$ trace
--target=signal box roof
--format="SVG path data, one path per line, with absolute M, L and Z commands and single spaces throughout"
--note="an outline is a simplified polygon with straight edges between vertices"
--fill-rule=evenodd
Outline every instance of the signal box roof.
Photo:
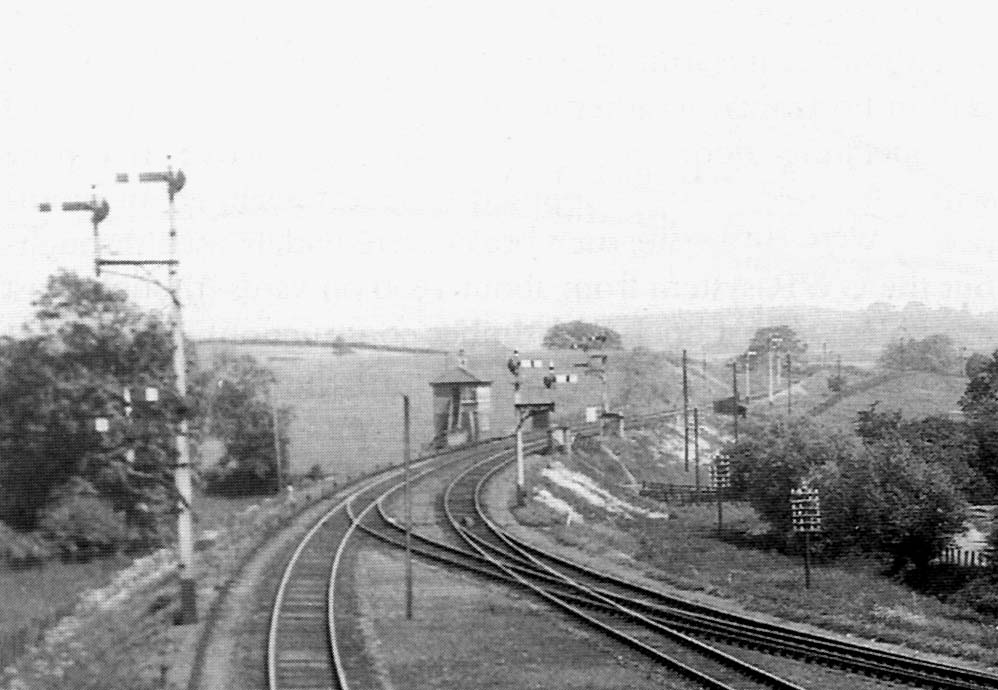
M 480 379 L 465 368 L 458 366 L 443 372 L 430 382 L 430 386 L 455 385 L 491 385 L 491 381 Z
M 552 401 L 535 401 L 533 402 L 525 402 L 515 403 L 514 406 L 517 410 L 522 410 L 541 411 L 545 410 L 550 411 L 554 411 L 555 407 L 555 403 Z

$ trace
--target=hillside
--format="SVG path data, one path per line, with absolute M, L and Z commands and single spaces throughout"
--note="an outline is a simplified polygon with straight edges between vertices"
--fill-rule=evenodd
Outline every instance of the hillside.
M 938 414 L 959 414 L 958 402 L 964 391 L 967 381 L 964 376 L 953 376 L 919 372 L 905 372 L 894 379 L 847 397 L 820 414 L 818 418 L 827 423 L 851 429 L 858 411 L 868 408 L 872 404 L 879 401 L 878 409 L 882 411 L 900 410 L 905 418 L 918 418 Z

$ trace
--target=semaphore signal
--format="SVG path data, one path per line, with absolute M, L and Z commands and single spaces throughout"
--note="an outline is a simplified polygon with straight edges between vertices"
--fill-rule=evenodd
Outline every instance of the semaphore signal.
M 91 185 L 92 195 L 90 201 L 67 201 L 55 206 L 52 202 L 43 202 L 38 205 L 38 211 L 48 213 L 58 208 L 65 212 L 74 212 L 85 211 L 91 214 L 90 220 L 93 229 L 95 260 L 95 273 L 99 278 L 101 265 L 100 252 L 99 234 L 98 225 L 109 216 L 110 206 L 106 199 L 98 199 L 96 195 L 96 185 Z

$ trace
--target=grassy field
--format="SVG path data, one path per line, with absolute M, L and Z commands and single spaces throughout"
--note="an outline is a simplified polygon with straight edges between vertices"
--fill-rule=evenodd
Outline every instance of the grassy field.
M 900 410 L 905 418 L 919 418 L 935 414 L 948 414 L 959 410 L 958 402 L 966 387 L 967 379 L 963 376 L 947 376 L 922 372 L 907 372 L 897 379 L 868 390 L 846 398 L 819 416 L 821 421 L 844 428 L 852 428 L 858 411 L 868 408 L 870 404 L 879 401 L 878 410 L 883 411 Z

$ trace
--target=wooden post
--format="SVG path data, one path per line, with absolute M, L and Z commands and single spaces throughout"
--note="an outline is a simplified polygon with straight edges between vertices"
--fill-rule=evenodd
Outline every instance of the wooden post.
M 805 529 L 804 536 L 805 545 L 804 554 L 805 582 L 806 589 L 810 589 L 811 584 L 810 563 L 810 531 Z
M 718 468 L 715 459 L 715 490 L 717 506 L 718 536 L 720 538 L 722 534 L 723 520 L 722 497 L 722 488 Z
M 787 377 L 787 411 L 788 417 L 792 414 L 791 402 L 791 387 L 792 383 L 791 372 L 791 355 L 789 350 L 786 355 Z
M 695 407 L 693 411 L 694 413 L 694 452 L 695 474 L 695 501 L 699 504 L 700 494 L 700 474 L 699 451 L 699 423 L 698 408 Z
M 408 395 L 403 395 L 403 451 L 404 473 L 404 506 L 406 529 L 405 539 L 406 579 L 406 620 L 413 620 L 413 582 L 411 536 L 412 530 L 412 505 L 410 487 L 410 403 Z
M 738 425 L 739 403 L 737 380 L 737 358 L 732 362 L 733 408 L 732 412 L 733 416 L 734 432 L 734 439 L 737 444 L 738 440 Z
M 682 352 L 682 380 L 683 402 L 684 438 L 684 468 L 687 473 L 689 470 L 689 424 L 688 401 L 687 353 L 684 348 Z

